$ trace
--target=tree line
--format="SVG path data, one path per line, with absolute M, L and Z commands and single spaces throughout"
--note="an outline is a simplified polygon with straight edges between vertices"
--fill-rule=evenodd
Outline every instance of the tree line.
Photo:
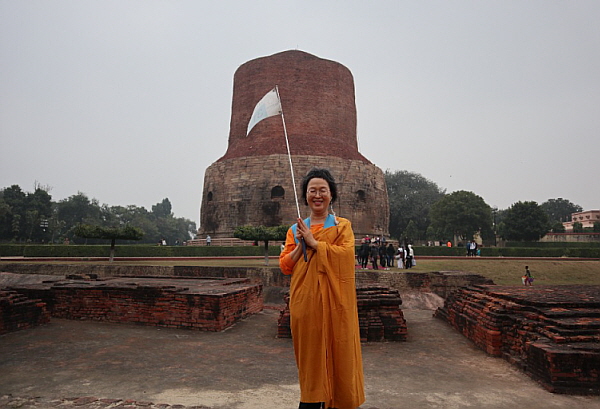
M 83 244 L 104 243 L 99 239 L 87 239 L 76 234 L 78 227 L 82 225 L 97 226 L 109 229 L 123 228 L 127 226 L 137 228 L 143 232 L 140 243 L 160 243 L 164 240 L 170 245 L 184 243 L 196 234 L 196 223 L 190 220 L 173 216 L 171 203 L 167 197 L 153 206 L 150 211 L 142 207 L 133 205 L 125 206 L 110 206 L 106 204 L 100 205 L 99 201 L 80 192 L 60 201 L 53 201 L 48 188 L 36 184 L 34 192 L 25 192 L 17 184 L 0 190 L 0 241 L 20 243 L 62 243 L 66 241 Z
M 404 241 L 428 240 L 452 241 L 456 238 L 460 240 L 470 240 L 476 234 L 480 234 L 483 239 L 494 240 L 496 236 L 506 240 L 517 241 L 536 241 L 550 232 L 560 233 L 565 231 L 562 222 L 570 221 L 572 213 L 583 211 L 582 207 L 562 198 L 550 199 L 540 205 L 534 201 L 520 201 L 505 209 L 492 208 L 480 196 L 468 191 L 457 191 L 449 194 L 435 183 L 417 173 L 402 171 L 392 172 L 388 170 L 385 174 L 390 206 L 390 224 L 389 229 L 391 237 Z M 600 223 L 595 223 L 593 228 L 582 229 L 582 225 L 574 222 L 574 232 L 588 231 L 600 232 Z
M 562 222 L 569 221 L 572 213 L 583 211 L 582 207 L 562 198 L 550 199 L 541 204 L 531 201 L 520 201 L 505 209 L 492 208 L 480 196 L 468 191 L 458 191 L 448 194 L 434 182 L 417 173 L 406 171 L 387 171 L 385 173 L 390 209 L 389 233 L 391 237 L 401 241 L 439 241 L 470 240 L 476 233 L 489 242 L 498 236 L 505 240 L 518 241 L 537 241 L 549 232 L 565 232 Z M 170 201 L 167 197 L 149 210 L 131 204 L 127 207 L 102 205 L 95 199 L 90 199 L 82 192 L 57 202 L 53 201 L 48 188 L 36 184 L 34 192 L 24 192 L 17 184 L 0 190 L 0 241 L 9 242 L 59 243 L 65 241 L 94 243 L 94 239 L 86 239 L 76 235 L 77 226 L 88 225 L 112 228 L 134 227 L 144 232 L 141 243 L 159 243 L 164 240 L 171 245 L 184 242 L 197 233 L 195 222 L 184 218 L 177 218 L 173 215 Z M 600 231 L 600 223 L 595 223 L 593 229 L 585 229 L 578 223 L 574 223 L 574 232 Z

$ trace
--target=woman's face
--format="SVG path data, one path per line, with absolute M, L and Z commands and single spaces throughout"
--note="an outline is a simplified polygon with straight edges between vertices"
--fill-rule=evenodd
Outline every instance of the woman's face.
M 331 201 L 331 193 L 327 181 L 321 178 L 314 178 L 309 181 L 307 187 L 307 191 L 306 196 L 308 204 L 312 212 L 317 214 L 322 213 L 327 213 L 329 205 Z

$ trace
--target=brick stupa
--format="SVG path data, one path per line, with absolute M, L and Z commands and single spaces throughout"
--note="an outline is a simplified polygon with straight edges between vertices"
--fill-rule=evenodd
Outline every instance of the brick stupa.
M 294 223 L 297 215 L 281 116 L 271 117 L 259 122 L 246 137 L 247 126 L 255 106 L 262 97 L 277 85 L 280 93 L 292 158 L 302 217 L 309 216 L 309 210 L 302 202 L 300 188 L 302 177 L 311 167 L 327 167 L 338 182 L 338 200 L 334 205 L 335 214 L 351 220 L 357 237 L 367 234 L 388 235 L 389 205 L 383 172 L 358 152 L 354 83 L 352 73 L 341 64 L 300 51 L 292 50 L 249 61 L 238 68 L 234 76 L 233 97 L 228 148 L 225 155 L 208 167 L 205 173 L 201 210 L 200 239 L 209 234 L 214 238 L 232 237 L 236 227 L 244 225 L 274 226 Z

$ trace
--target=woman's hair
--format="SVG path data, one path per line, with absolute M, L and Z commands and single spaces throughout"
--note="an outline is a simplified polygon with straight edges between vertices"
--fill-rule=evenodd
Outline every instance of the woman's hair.
M 335 202 L 337 198 L 337 186 L 335 181 L 328 169 L 322 168 L 312 168 L 306 175 L 303 179 L 302 184 L 302 197 L 304 200 L 305 205 L 308 205 L 307 196 L 307 188 L 309 183 L 311 179 L 315 178 L 319 178 L 323 179 L 328 183 L 331 194 L 331 204 Z

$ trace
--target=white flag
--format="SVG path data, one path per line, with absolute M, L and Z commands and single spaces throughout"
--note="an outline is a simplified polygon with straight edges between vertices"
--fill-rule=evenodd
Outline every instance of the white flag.
M 251 130 L 257 123 L 266 118 L 277 115 L 281 114 L 282 109 L 276 89 L 274 88 L 265 95 L 257 104 L 250 119 L 247 130 L 246 137 Z

